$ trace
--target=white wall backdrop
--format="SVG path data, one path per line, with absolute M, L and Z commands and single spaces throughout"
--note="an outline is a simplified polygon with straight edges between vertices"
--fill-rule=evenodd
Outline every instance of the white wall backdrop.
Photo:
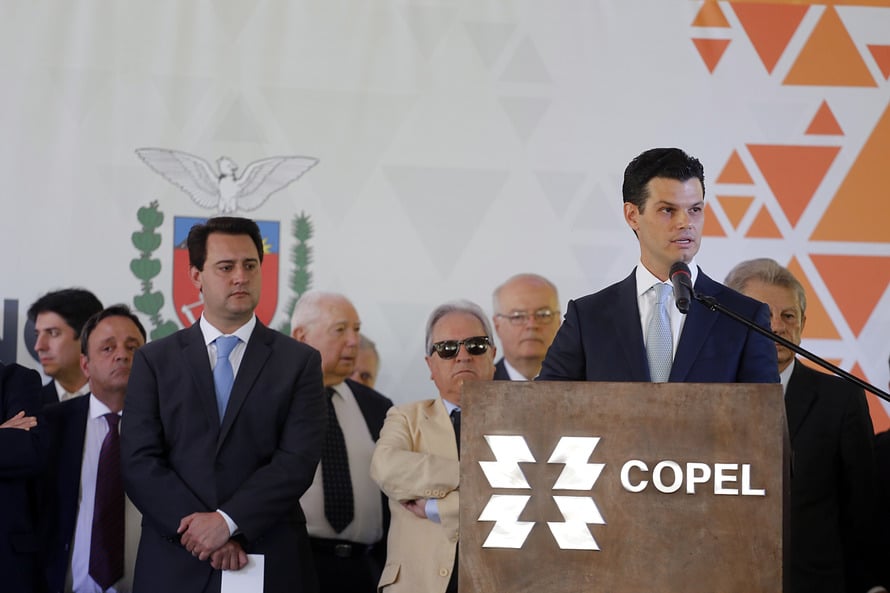
M 272 326 L 286 322 L 291 286 L 292 219 L 302 212 L 311 220 L 311 287 L 344 292 L 356 303 L 366 334 L 376 341 L 384 359 L 378 388 L 399 403 L 435 394 L 423 360 L 423 324 L 432 307 L 446 300 L 465 296 L 489 310 L 491 289 L 514 272 L 539 272 L 557 283 L 563 303 L 624 277 L 639 258 L 636 240 L 622 221 L 620 186 L 624 167 L 637 153 L 654 146 L 680 146 L 703 161 L 708 179 L 709 235 L 697 262 L 717 280 L 741 259 L 768 255 L 802 270 L 835 331 L 818 332 L 803 344 L 887 388 L 890 309 L 889 179 L 859 158 L 870 141 L 872 154 L 890 147 L 890 89 L 881 48 L 890 45 L 890 9 L 877 2 L 802 5 L 801 17 L 770 67 L 761 53 L 770 49 L 754 28 L 757 22 L 733 3 L 680 0 L 396 0 L 252 0 L 123 2 L 85 0 L 69 2 L 9 1 L 0 5 L 0 107 L 2 194 L 0 249 L 5 255 L 0 298 L 17 302 L 18 324 L 4 327 L 3 347 L 16 349 L 18 361 L 36 367 L 24 340 L 25 310 L 36 297 L 51 289 L 76 285 L 91 288 L 105 303 L 132 302 L 144 289 L 129 265 L 139 254 L 130 236 L 142 227 L 136 212 L 154 202 L 164 216 L 154 257 L 163 265 L 151 288 L 164 296 L 163 321 L 177 320 L 173 295 L 173 218 L 213 215 L 140 161 L 134 150 L 150 147 L 186 151 L 212 163 L 226 155 L 243 167 L 263 157 L 301 155 L 319 159 L 319 164 L 247 216 L 281 223 L 278 308 Z M 786 200 L 756 146 L 836 147 L 836 154 L 803 203 Z M 818 36 L 838 21 L 850 36 L 838 54 L 851 49 L 874 84 L 795 75 Z M 827 269 L 851 267 L 825 256 L 843 256 L 863 266 L 864 305 L 844 287 L 857 280 Z M 806 133 L 824 102 L 842 133 Z M 718 179 L 736 154 L 751 183 L 720 183 Z M 864 167 L 867 191 L 840 201 L 857 163 Z M 838 229 L 863 228 L 862 235 L 817 239 L 815 233 L 839 216 Z M 773 237 L 754 232 L 761 209 L 776 224 Z M 720 195 L 752 198 L 742 216 L 728 204 Z M 720 53 L 717 63 L 707 64 L 708 50 Z M 808 151 L 796 165 L 807 171 Z

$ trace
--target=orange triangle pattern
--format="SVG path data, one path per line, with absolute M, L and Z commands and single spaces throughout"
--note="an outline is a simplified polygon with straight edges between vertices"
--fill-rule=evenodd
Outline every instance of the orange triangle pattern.
M 705 0 L 695 19 L 691 26 L 700 27 L 729 28 L 730 25 L 718 4 L 716 0 Z
M 765 207 L 762 206 L 754 221 L 747 232 L 746 237 L 753 238 L 783 238 L 782 234 L 778 228 L 774 220 Z
M 798 27 L 809 7 L 805 5 L 737 2 L 730 2 L 732 7 L 768 73 L 771 73 Z
M 716 198 L 735 229 L 737 229 L 739 224 L 746 213 L 754 199 L 753 197 L 745 196 L 718 196 Z
M 802 356 L 797 356 L 797 360 L 808 367 L 819 372 L 832 375 L 834 374 L 812 361 Z M 823 357 L 825 361 L 835 365 L 841 368 L 842 359 L 825 358 Z M 807 322 L 807 326 L 809 326 L 809 319 Z
M 732 154 L 715 182 L 722 184 L 753 184 L 753 181 L 747 169 L 739 157 L 738 152 L 734 150 Z
M 817 112 L 806 131 L 806 135 L 843 135 L 843 131 L 825 100 L 824 99 Z
M 714 70 L 731 40 L 726 39 L 717 39 L 693 38 L 692 40 L 708 69 L 712 74 Z
M 727 237 L 726 233 L 714 214 L 706 211 L 706 215 L 704 218 L 704 223 L 702 229 L 702 235 L 712 237 Z
M 875 60 L 885 79 L 890 79 L 890 45 L 868 45 L 867 47 Z
M 841 86 L 849 87 L 876 87 L 877 85 L 850 36 L 833 6 L 827 6 L 824 12 L 783 83 L 789 85 Z
M 876 188 L 890 188 L 890 169 L 887 162 L 887 156 L 890 152 L 890 103 L 874 128 L 855 161 L 852 165 L 829 206 L 825 210 L 810 240 L 870 242 L 886 243 L 890 238 L 886 215 L 863 215 L 863 213 L 874 213 L 876 206 Z
M 840 334 L 818 295 L 797 259 L 793 257 L 791 261 L 786 267 L 795 276 L 804 288 L 807 300 L 806 313 L 806 322 L 803 334 L 806 338 L 819 339 L 840 339 Z
M 890 283 L 890 256 L 836 255 L 810 255 L 814 264 L 854 334 L 858 337 Z
M 747 145 L 751 154 L 792 226 L 796 225 L 825 176 L 840 149 L 834 146 L 823 147 L 817 146 L 771 145 Z

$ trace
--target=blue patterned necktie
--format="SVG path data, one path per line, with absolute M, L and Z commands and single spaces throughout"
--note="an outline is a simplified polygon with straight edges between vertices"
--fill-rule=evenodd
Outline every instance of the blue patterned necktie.
M 220 425 L 222 422 L 231 392 L 234 380 L 234 372 L 229 357 L 232 351 L 241 340 L 236 336 L 220 336 L 215 341 L 217 353 L 216 364 L 213 371 L 214 381 Z
M 669 315 L 667 306 L 672 293 L 672 288 L 669 284 L 659 283 L 653 287 L 656 292 L 656 303 L 649 322 L 647 332 L 647 340 L 646 344 L 651 382 L 667 382 L 669 378 L 672 364 L 673 352 L 673 340 Z

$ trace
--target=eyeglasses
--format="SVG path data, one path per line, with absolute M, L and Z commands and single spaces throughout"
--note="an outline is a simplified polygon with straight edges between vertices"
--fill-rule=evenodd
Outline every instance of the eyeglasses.
M 439 357 L 446 360 L 456 357 L 462 344 L 463 344 L 468 354 L 478 356 L 486 353 L 491 345 L 488 336 L 477 336 L 459 340 L 446 340 L 434 343 L 429 354 L 438 353 Z
M 559 313 L 559 311 L 554 311 L 548 308 L 542 308 L 532 313 L 521 311 L 515 311 L 508 314 L 498 314 L 495 316 L 507 319 L 513 326 L 520 326 L 524 325 L 533 317 L 536 322 L 542 325 L 548 325 Z

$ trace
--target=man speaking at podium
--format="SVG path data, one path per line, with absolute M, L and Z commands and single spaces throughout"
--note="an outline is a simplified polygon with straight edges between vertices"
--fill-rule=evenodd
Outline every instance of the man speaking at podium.
M 693 262 L 699 249 L 704 218 L 704 175 L 701 163 L 678 148 L 654 148 L 641 153 L 626 167 L 623 186 L 624 218 L 637 237 L 640 245 L 640 263 L 627 278 L 598 292 L 569 302 L 563 323 L 545 359 L 538 380 L 565 380 L 659 382 L 742 382 L 775 383 L 779 382 L 774 342 L 693 300 L 685 315 L 676 308 L 670 274 L 674 262 L 687 263 L 695 292 L 715 298 L 719 303 L 766 328 L 770 327 L 768 306 L 744 296 L 707 277 Z

